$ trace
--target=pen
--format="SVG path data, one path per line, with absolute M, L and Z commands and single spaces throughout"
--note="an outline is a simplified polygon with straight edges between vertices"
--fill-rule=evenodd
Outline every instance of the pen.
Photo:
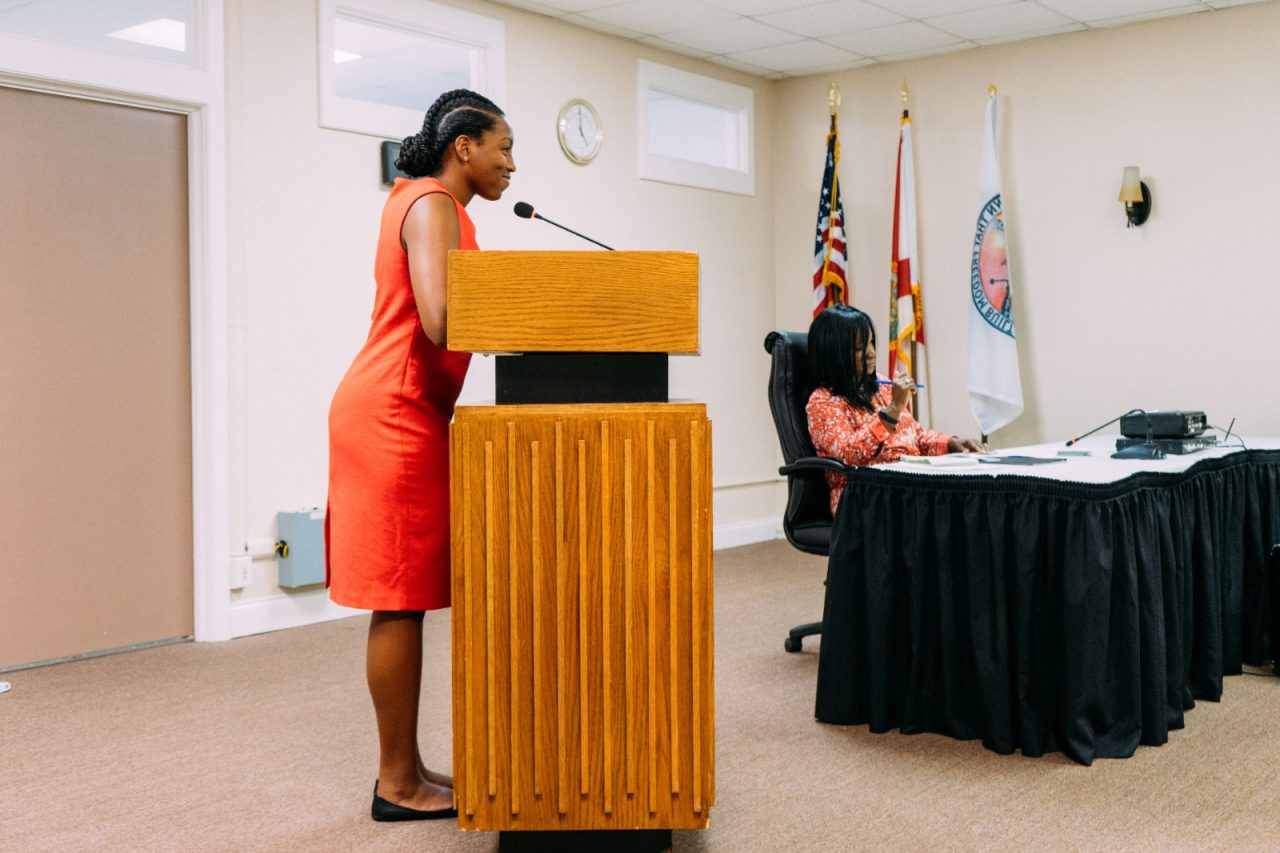
M 892 385 L 894 380 L 882 379 L 878 379 L 878 384 L 883 386 L 886 385 Z M 914 387 L 918 389 L 924 389 L 925 385 L 921 383 L 917 383 Z

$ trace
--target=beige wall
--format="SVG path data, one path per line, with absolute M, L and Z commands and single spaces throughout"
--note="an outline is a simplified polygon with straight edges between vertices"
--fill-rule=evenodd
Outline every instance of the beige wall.
M 702 256 L 702 357 L 672 362 L 673 394 L 707 401 L 715 424 L 715 521 L 722 530 L 764 531 L 780 512 L 776 446 L 763 394 L 766 360 L 760 341 L 771 327 L 807 327 L 810 259 L 826 122 L 825 92 L 832 78 L 842 86 L 842 176 L 851 242 L 854 299 L 884 327 L 899 87 L 905 77 L 913 90 L 920 231 L 936 426 L 967 434 L 976 433 L 964 389 L 968 254 L 976 208 L 978 160 L 987 83 L 1001 87 L 1000 139 L 1026 414 L 993 438 L 1001 447 L 1080 432 L 1131 406 L 1203 408 L 1213 420 L 1256 435 L 1280 431 L 1280 404 L 1255 380 L 1280 348 L 1270 330 L 1277 308 L 1268 274 L 1279 266 L 1269 232 L 1278 218 L 1270 188 L 1280 183 L 1280 168 L 1270 155 L 1280 134 L 1280 106 L 1270 92 L 1280 73 L 1280 4 L 1273 3 L 988 48 L 811 78 L 770 82 L 478 0 L 450 3 L 506 23 L 507 109 L 517 136 L 518 173 L 506 199 L 470 209 L 485 248 L 584 248 L 566 234 L 510 215 L 511 202 L 522 200 L 619 248 L 696 250 Z M 275 511 L 323 503 L 326 477 L 326 415 L 330 394 L 367 331 L 375 231 L 382 200 L 375 138 L 317 127 L 315 0 L 227 1 L 232 393 L 232 543 L 272 537 Z M 757 193 L 748 198 L 636 179 L 635 72 L 639 57 L 706 74 L 755 89 Z M 558 152 L 553 121 L 562 102 L 584 96 L 600 109 L 607 134 L 602 155 L 589 168 L 574 167 Z M 1122 166 L 1140 164 L 1156 200 L 1146 227 L 1128 231 L 1116 196 Z M 277 594 L 273 564 L 256 562 L 254 585 L 235 597 L 242 603 Z M 479 360 L 472 398 L 485 395 L 491 366 Z
M 528 200 L 551 217 L 619 248 L 692 250 L 701 256 L 702 356 L 672 361 L 672 396 L 705 400 L 715 424 L 716 525 L 770 529 L 778 513 L 774 437 L 762 388 L 767 365 L 761 343 L 774 315 L 772 134 L 774 101 L 770 82 L 493 4 L 463 1 L 449 5 L 500 19 L 506 24 L 507 114 L 516 132 L 517 173 L 505 199 L 493 205 L 478 199 L 469 208 L 484 248 L 590 248 L 548 226 L 518 219 L 510 212 L 513 201 Z M 320 128 L 317 123 L 316 6 L 315 0 L 227 1 L 227 95 L 232 351 L 232 544 L 273 537 L 276 511 L 324 503 L 328 444 L 325 419 L 333 390 L 366 335 L 372 299 L 372 262 L 379 214 L 385 195 L 379 184 L 378 138 Z M 753 198 L 636 179 L 636 63 L 643 57 L 755 89 L 757 191 Z M 574 166 L 560 153 L 554 130 L 559 107 L 574 96 L 589 99 L 602 114 L 606 137 L 601 157 L 587 168 Z M 253 585 L 234 597 L 242 603 L 278 593 L 272 561 L 255 562 Z M 463 394 L 472 399 L 491 393 L 491 363 L 477 358 L 477 376 Z
M 977 433 L 964 388 L 968 259 L 976 212 L 979 157 L 987 84 L 996 83 L 1000 93 L 1000 154 L 1011 243 L 1015 323 L 1026 404 L 1025 415 L 993 438 L 1003 446 L 1068 437 L 1134 406 L 1205 409 L 1211 421 L 1257 435 L 1280 432 L 1280 405 L 1265 378 L 1280 352 L 1275 326 L 1280 300 L 1275 283 L 1280 165 L 1274 155 L 1280 132 L 1280 103 L 1274 93 L 1280 74 L 1280 4 L 1270 3 L 1007 45 L 778 83 L 775 135 L 776 269 L 778 322 L 801 329 L 808 323 L 808 303 L 800 277 L 808 268 L 828 83 L 834 79 L 843 90 L 841 170 L 851 242 L 854 302 L 872 313 L 883 336 L 887 322 L 892 195 L 901 83 L 909 81 L 915 130 L 920 241 L 936 426 L 965 434 Z M 1123 165 L 1139 164 L 1155 198 L 1147 225 L 1126 231 L 1122 205 L 1116 199 Z

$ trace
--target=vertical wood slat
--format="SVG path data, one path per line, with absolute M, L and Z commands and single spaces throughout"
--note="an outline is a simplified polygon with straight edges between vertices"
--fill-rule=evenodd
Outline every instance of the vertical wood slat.
M 648 776 L 649 814 L 657 813 L 658 742 L 657 737 L 658 710 L 657 691 L 657 585 L 658 579 L 656 501 L 657 479 L 656 475 L 655 422 L 650 418 L 646 423 L 646 464 L 648 593 L 647 629 L 648 672 L 647 676 L 648 698 L 647 706 L 649 771 Z
M 623 512 L 624 561 L 623 566 L 624 628 L 624 669 L 623 694 L 625 718 L 625 738 L 624 759 L 626 763 L 627 794 L 633 797 L 636 792 L 636 756 L 637 752 L 634 703 L 630 694 L 636 678 L 634 663 L 634 618 L 633 595 L 635 583 L 633 573 L 633 526 L 632 441 L 629 437 L 624 440 L 623 480 L 624 484 Z
M 588 680 L 587 663 L 589 659 L 587 619 L 589 615 L 587 598 L 589 569 L 587 558 L 587 504 L 586 441 L 579 438 L 577 443 L 579 532 L 578 624 L 579 647 L 578 651 L 579 685 L 580 784 L 578 792 L 582 795 L 589 794 L 588 780 L 590 751 L 589 746 Z
M 487 440 L 484 447 L 485 507 L 485 635 L 487 690 L 485 699 L 486 715 L 488 797 L 495 797 L 497 793 L 496 770 L 497 757 L 496 736 L 496 725 L 494 701 L 496 694 L 495 640 L 494 609 L 495 590 L 494 575 L 494 534 L 493 441 Z
M 707 645 L 704 651 L 707 670 L 706 675 L 706 704 L 704 729 L 707 745 L 707 786 L 706 803 L 709 809 L 715 802 L 715 708 L 714 673 L 714 610 L 713 555 L 714 507 L 710 496 L 713 482 L 712 423 L 704 418 L 701 423 L 701 444 L 704 467 L 703 491 L 700 496 L 705 503 L 706 528 L 701 546 L 704 559 L 702 568 L 706 625 L 705 636 Z
M 611 815 L 614 810 L 613 744 L 614 694 L 612 672 L 613 651 L 611 642 L 613 601 L 611 595 L 613 580 L 611 542 L 610 536 L 612 516 L 610 480 L 610 438 L 609 421 L 603 420 L 600 424 L 600 488 L 601 522 L 599 526 L 601 538 L 601 561 L 599 567 L 601 578 L 601 611 L 602 633 L 601 652 L 602 674 L 604 812 Z
M 699 647 L 704 630 L 702 610 L 701 557 L 701 520 L 700 516 L 702 476 L 698 421 L 689 423 L 690 457 L 690 564 L 692 629 L 689 650 L 692 672 L 691 714 L 694 721 L 702 720 L 702 651 Z M 693 811 L 698 814 L 703 811 L 703 795 L 701 725 L 694 724 L 692 730 Z
M 677 440 L 671 437 L 668 443 L 668 548 L 669 630 L 668 655 L 670 687 L 669 694 L 669 720 L 671 751 L 670 786 L 673 794 L 680 794 L 680 749 L 678 657 L 678 570 L 677 473 Z
M 557 805 L 560 815 L 568 812 L 568 793 L 569 785 L 567 727 L 568 662 L 567 639 L 568 624 L 567 607 L 567 568 L 565 556 L 563 421 L 557 421 L 555 425 L 555 439 L 556 541 L 555 545 L 556 561 L 557 653 L 557 734 L 558 788 Z
M 466 647 L 467 664 L 464 679 L 464 703 L 465 707 L 464 740 L 466 745 L 467 783 L 465 791 L 465 814 L 474 815 L 476 810 L 475 792 L 478 781 L 476 762 L 479 751 L 475 748 L 474 737 L 475 706 L 474 693 L 477 672 L 474 644 L 468 643 Z M 471 478 L 464 476 L 462 480 L 463 507 L 461 515 L 463 527 L 464 597 L 464 619 L 468 624 L 472 618 L 474 602 L 472 552 L 471 493 Z M 462 428 L 462 438 L 464 467 L 471 463 L 471 441 L 470 428 L 464 424 Z
M 520 598 L 517 586 L 520 578 L 518 540 L 514 530 L 517 520 L 516 453 L 515 423 L 508 420 L 506 432 L 506 451 L 507 471 L 506 484 L 508 517 L 506 527 L 508 532 L 507 593 L 509 605 L 508 648 L 510 701 L 509 706 L 509 782 L 511 814 L 518 815 L 520 811 L 520 745 L 521 713 L 525 705 L 520 691 L 521 679 L 520 655 L 518 648 L 519 629 L 518 606 Z
M 533 748 L 531 754 L 531 772 L 534 796 L 541 797 L 544 792 L 542 780 L 542 764 L 539 760 L 542 710 L 547 700 L 545 695 L 541 668 L 542 650 L 540 640 L 543 623 L 543 567 L 541 533 L 540 527 L 542 506 L 540 492 L 541 471 L 540 454 L 540 440 L 534 439 L 530 446 L 530 515 L 531 571 L 533 582 L 532 600 L 531 651 L 533 682 L 533 700 L 531 708 L 533 737 Z

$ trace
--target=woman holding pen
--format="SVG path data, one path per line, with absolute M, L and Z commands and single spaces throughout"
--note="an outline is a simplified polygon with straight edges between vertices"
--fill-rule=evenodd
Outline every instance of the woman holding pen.
M 849 465 L 860 466 L 892 462 L 904 456 L 928 456 L 962 452 L 985 452 L 980 442 L 927 429 L 915 420 L 910 410 L 910 395 L 915 386 L 913 378 L 904 372 L 890 380 L 876 374 L 876 334 L 870 317 L 855 308 L 837 305 L 826 309 L 813 322 L 808 333 L 808 360 L 812 390 L 806 408 L 809 432 L 817 454 L 839 459 Z M 826 473 L 831 492 L 831 508 L 833 516 L 846 480 L 841 474 Z

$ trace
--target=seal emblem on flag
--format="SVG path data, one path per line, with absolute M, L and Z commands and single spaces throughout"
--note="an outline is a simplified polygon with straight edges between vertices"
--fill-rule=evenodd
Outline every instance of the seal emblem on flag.
M 997 193 L 983 205 L 978 218 L 973 245 L 971 265 L 971 297 L 978 312 L 990 326 L 1013 338 L 1010 285 L 1001 195 Z

